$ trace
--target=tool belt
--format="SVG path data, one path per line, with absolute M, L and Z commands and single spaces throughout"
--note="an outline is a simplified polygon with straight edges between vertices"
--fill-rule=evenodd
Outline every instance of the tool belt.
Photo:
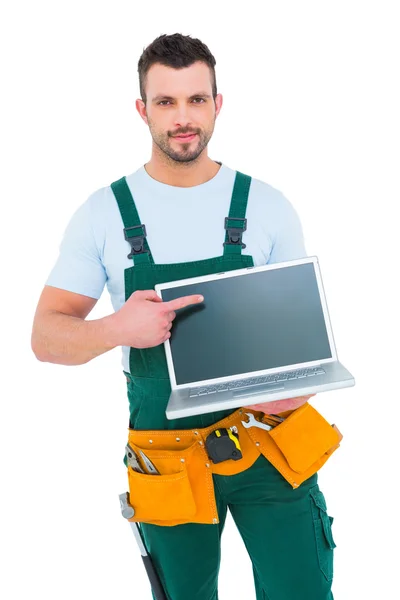
M 134 510 L 134 516 L 128 520 L 167 526 L 189 523 L 215 524 L 219 522 L 214 492 L 213 474 L 233 475 L 250 468 L 261 454 L 269 461 L 294 488 L 317 472 L 339 446 L 343 436 L 335 425 L 330 425 L 315 408 L 306 403 L 299 408 L 279 414 L 285 419 L 269 431 L 256 427 L 245 428 L 241 421 L 247 421 L 246 413 L 251 413 L 260 421 L 264 422 L 268 417 L 262 413 L 245 408 L 239 409 L 226 418 L 206 428 L 183 430 L 129 430 L 128 444 L 137 455 L 143 452 L 157 470 L 158 475 L 138 472 L 128 465 L 129 502 Z M 234 430 L 240 443 L 241 458 L 214 463 L 207 452 L 206 441 L 210 435 L 224 429 Z

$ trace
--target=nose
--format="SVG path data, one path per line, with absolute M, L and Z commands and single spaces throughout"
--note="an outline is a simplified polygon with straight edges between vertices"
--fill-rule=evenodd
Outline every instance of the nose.
M 174 113 L 174 124 L 176 128 L 180 127 L 181 128 L 187 128 L 191 129 L 190 127 L 191 121 L 190 110 L 190 106 L 189 108 L 185 102 L 176 106 L 176 109 Z

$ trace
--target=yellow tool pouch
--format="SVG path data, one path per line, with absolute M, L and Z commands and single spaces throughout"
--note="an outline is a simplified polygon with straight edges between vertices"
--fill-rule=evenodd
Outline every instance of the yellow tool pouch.
M 246 412 L 251 413 L 261 421 L 264 414 L 248 409 L 239 409 L 228 417 L 207 428 L 188 430 L 137 430 L 129 429 L 128 444 L 137 455 L 142 451 L 158 471 L 157 475 L 137 472 L 128 465 L 129 501 L 136 514 L 128 520 L 168 526 L 187 523 L 219 523 L 214 493 L 213 474 L 233 475 L 248 469 L 262 453 L 291 485 L 295 488 L 321 468 L 328 458 L 339 446 L 342 436 L 337 428 L 330 425 L 311 405 L 307 403 L 298 409 L 281 414 L 286 420 L 269 431 L 257 427 L 245 428 L 241 421 L 247 421 Z M 233 427 L 237 428 L 242 455 L 240 460 L 229 460 L 214 464 L 206 452 L 205 441 L 209 434 L 217 429 Z
M 267 432 L 254 427 L 247 430 L 250 436 L 259 447 L 261 452 L 275 467 L 291 485 L 295 488 L 318 471 L 339 446 L 343 436 L 335 425 L 330 425 L 315 408 L 306 403 L 297 409 L 288 413 L 281 413 L 281 416 L 288 415 L 281 424 Z
M 212 523 L 217 516 L 214 494 L 211 468 L 206 466 L 207 460 L 201 446 L 180 431 L 146 431 L 144 437 L 142 431 L 135 432 L 129 431 L 129 445 L 137 453 L 142 449 L 161 475 L 137 473 L 128 465 L 129 500 L 135 511 L 134 517 L 128 520 L 147 522 L 160 525 L 173 525 L 191 522 L 205 523 Z M 138 440 L 138 444 L 134 443 L 133 439 Z M 177 441 L 178 434 L 182 437 Z

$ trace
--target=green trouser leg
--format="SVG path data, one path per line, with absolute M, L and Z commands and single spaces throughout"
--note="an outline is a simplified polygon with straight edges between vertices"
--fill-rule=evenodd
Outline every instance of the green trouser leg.
M 217 494 L 216 498 L 220 523 L 215 525 L 187 524 L 169 527 L 163 527 L 146 524 L 142 524 L 142 531 L 144 535 L 147 550 L 150 554 L 167 596 L 168 600 L 218 600 L 218 575 L 220 564 L 220 543 L 227 512 L 227 506 L 222 497 Z
M 260 456 L 251 468 L 239 474 L 230 476 L 214 475 L 215 489 L 220 519 L 219 525 L 190 524 L 167 527 L 144 524 L 142 526 L 147 546 L 164 586 L 169 600 L 218 600 L 218 576 L 220 561 L 220 542 L 228 507 L 252 561 L 257 600 L 333 600 L 331 589 L 333 573 L 333 551 L 334 545 L 331 528 L 332 519 L 327 515 L 325 501 L 317 483 L 316 474 L 294 490 L 264 457 Z M 237 576 L 239 569 L 232 573 Z

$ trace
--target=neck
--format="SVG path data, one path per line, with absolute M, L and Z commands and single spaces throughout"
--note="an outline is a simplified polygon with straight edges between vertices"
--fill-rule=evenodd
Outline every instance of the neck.
M 214 177 L 220 169 L 220 165 L 207 156 L 200 155 L 197 159 L 186 163 L 182 163 L 173 161 L 167 157 L 167 161 L 160 158 L 153 152 L 153 153 L 150 161 L 144 165 L 146 172 L 154 179 L 162 183 L 173 186 L 182 187 L 191 187 L 205 183 Z

